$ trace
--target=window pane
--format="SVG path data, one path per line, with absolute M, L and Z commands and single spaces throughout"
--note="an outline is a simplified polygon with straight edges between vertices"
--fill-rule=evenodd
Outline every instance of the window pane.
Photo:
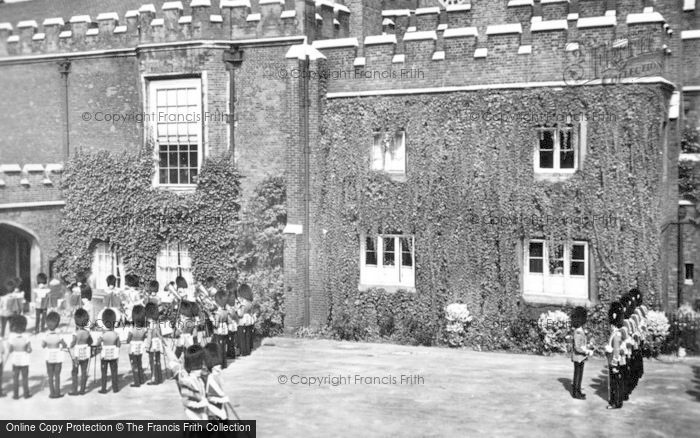
M 543 260 L 541 259 L 530 259 L 529 262 L 529 272 L 532 273 L 543 273 Z
M 554 131 L 550 130 L 540 130 L 539 147 L 540 150 L 554 150 Z
M 563 245 L 555 245 L 552 251 L 552 255 L 550 257 L 549 264 L 550 270 L 550 274 L 557 275 L 564 275 L 564 250 Z
M 539 257 L 539 258 L 543 257 L 543 243 L 541 242 L 530 242 L 529 247 L 529 252 L 530 258 Z
M 540 151 L 539 154 L 539 167 L 549 169 L 553 168 L 554 156 L 554 152 L 552 151 Z
M 574 153 L 573 151 L 564 151 L 560 152 L 560 168 L 563 169 L 573 169 L 575 164 Z
M 585 263 L 583 262 L 575 261 L 571 263 L 570 275 L 575 276 L 584 276 L 585 274 Z
M 404 237 L 400 238 L 401 244 L 402 256 L 401 265 L 407 267 L 413 267 L 412 243 L 412 239 Z
M 405 173 L 405 144 L 403 131 L 395 134 L 391 149 L 387 153 L 386 161 L 387 165 L 386 171 L 393 173 Z
M 159 183 L 163 184 L 167 184 L 169 183 L 168 178 L 168 171 L 164 169 L 160 168 L 162 169 L 159 169 Z
M 380 134 L 376 134 L 373 139 L 372 152 L 371 150 L 372 156 L 372 170 L 383 170 L 383 164 L 382 137 Z
M 383 266 L 395 266 L 395 237 L 385 237 L 383 240 L 384 249 L 383 247 Z
M 377 264 L 376 246 L 374 238 L 367 237 L 365 244 L 365 264 L 367 265 L 376 266 Z
M 685 279 L 688 280 L 694 280 L 694 264 L 685 264 Z
M 173 169 L 169 170 L 169 183 L 172 184 L 177 184 L 178 182 L 178 172 L 176 169 Z
M 572 250 L 571 255 L 572 260 L 585 260 L 585 246 L 583 245 L 578 245 L 576 244 L 572 246 Z

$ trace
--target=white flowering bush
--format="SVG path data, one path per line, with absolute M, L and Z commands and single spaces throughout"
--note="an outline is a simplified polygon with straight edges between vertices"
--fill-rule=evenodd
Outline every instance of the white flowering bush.
M 473 317 L 468 310 L 466 304 L 454 303 L 449 305 L 445 308 L 446 316 L 446 334 L 447 342 L 450 347 L 460 347 L 464 345 L 467 326 L 472 321 Z
M 668 319 L 664 313 L 658 311 L 650 310 L 647 315 L 647 335 L 645 344 L 647 349 L 655 356 L 659 354 L 670 332 L 670 325 Z
M 570 343 L 570 317 L 564 312 L 560 310 L 546 312 L 541 314 L 538 320 L 538 326 L 543 342 L 545 352 L 566 352 Z

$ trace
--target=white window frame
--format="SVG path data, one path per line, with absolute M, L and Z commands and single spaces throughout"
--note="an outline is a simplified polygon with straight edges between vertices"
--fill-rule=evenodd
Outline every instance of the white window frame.
M 407 160 L 406 134 L 405 130 L 397 130 L 391 134 L 382 132 L 374 133 L 371 151 L 371 168 L 375 171 L 382 171 L 394 175 L 406 175 Z M 398 148 L 403 154 L 403 159 L 393 159 L 394 152 L 398 149 L 389 146 L 396 143 L 396 139 L 400 136 L 400 144 Z
M 163 243 L 156 259 L 156 279 L 162 287 L 170 283 L 175 281 L 177 276 L 181 276 L 188 282 L 188 290 L 193 290 L 193 283 L 192 263 L 188 249 L 185 245 L 177 241 Z
M 202 110 L 204 98 L 202 91 L 202 78 L 187 78 L 185 79 L 151 79 L 148 81 L 149 93 L 149 100 L 148 105 L 150 117 L 149 130 L 146 135 L 151 137 L 154 144 L 155 170 L 153 181 L 153 186 L 167 188 L 175 190 L 192 190 L 196 188 L 196 184 L 184 184 L 160 183 L 160 155 L 159 146 L 158 123 L 161 120 L 160 113 L 169 113 L 166 111 L 158 110 L 157 91 L 163 91 L 186 88 L 195 88 L 195 92 L 198 98 L 194 107 L 194 113 L 188 112 L 184 113 L 191 117 L 195 118 L 198 128 L 196 131 L 197 151 L 197 176 L 201 171 L 202 163 L 204 158 L 203 135 L 203 117 Z
M 543 296 L 576 299 L 589 299 L 590 255 L 588 242 L 578 241 L 563 243 L 564 253 L 563 274 L 549 273 L 550 261 L 550 249 L 545 239 L 531 239 L 524 242 L 523 249 L 524 296 Z M 530 272 L 530 243 L 541 243 L 543 247 L 543 273 Z M 572 245 L 584 245 L 584 275 L 570 275 L 572 261 L 581 261 L 572 259 Z
M 581 145 L 581 123 L 573 124 L 570 123 L 562 126 L 556 125 L 549 127 L 541 127 L 537 128 L 537 134 L 535 139 L 534 156 L 534 169 L 536 173 L 551 174 L 574 174 L 578 169 L 579 160 Z M 554 132 L 553 159 L 553 168 L 540 168 L 540 138 L 542 133 L 547 131 Z M 573 160 L 574 165 L 573 168 L 561 168 L 561 147 L 562 131 L 567 131 L 571 130 L 572 135 L 573 151 L 574 155 Z
M 360 287 L 386 287 L 406 289 L 411 289 L 415 288 L 415 274 L 416 268 L 415 245 L 415 236 L 411 235 L 393 234 L 381 234 L 383 235 L 371 236 L 362 235 L 360 249 Z M 384 265 L 384 238 L 394 238 L 394 246 L 395 260 L 394 265 Z M 366 243 L 367 239 L 374 239 L 377 263 L 376 265 L 368 265 L 366 262 Z M 410 240 L 411 249 L 412 265 L 409 267 L 403 265 L 403 249 L 400 242 L 403 237 Z
M 93 253 L 93 259 L 91 272 L 92 274 L 92 286 L 95 291 L 100 290 L 104 291 L 108 289 L 106 280 L 107 276 L 114 275 L 117 279 L 116 287 L 122 287 L 125 274 L 123 260 L 115 249 L 107 242 L 98 242 L 95 246 Z

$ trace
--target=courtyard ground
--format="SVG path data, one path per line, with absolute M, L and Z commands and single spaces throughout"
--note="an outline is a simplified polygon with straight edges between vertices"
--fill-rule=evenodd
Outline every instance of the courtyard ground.
M 257 420 L 258 437 L 302 436 L 306 437 L 349 436 L 383 437 L 416 436 L 453 437 L 482 436 L 596 436 L 681 437 L 700 436 L 700 359 L 645 360 L 646 374 L 622 410 L 606 411 L 607 381 L 604 361 L 595 357 L 585 366 L 584 391 L 589 396 L 585 402 L 573 399 L 569 396 L 572 368 L 569 358 L 478 352 L 467 350 L 282 338 L 265 339 L 252 355 L 235 361 L 224 373 L 227 391 L 240 418 Z M 0 399 L 0 419 L 183 419 L 183 413 L 175 384 L 171 381 L 159 386 L 128 387 L 132 379 L 124 348 L 118 370 L 126 387 L 118 394 L 98 395 L 99 379 L 92 381 L 92 367 L 88 394 L 82 397 L 66 397 L 56 400 L 48 399 L 48 388 L 40 390 L 45 370 L 43 355 L 34 352 L 30 369 L 31 400 L 12 400 L 10 396 Z M 65 361 L 62 375 L 63 392 L 68 392 L 70 383 L 69 361 Z M 3 378 L 3 390 L 11 396 L 11 370 L 7 366 Z

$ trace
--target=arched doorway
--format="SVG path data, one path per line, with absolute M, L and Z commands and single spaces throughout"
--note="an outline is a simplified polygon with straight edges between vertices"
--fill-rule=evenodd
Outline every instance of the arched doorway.
M 33 232 L 22 225 L 7 221 L 0 221 L 0 288 L 4 288 L 5 281 L 12 278 L 18 278 L 22 279 L 21 288 L 25 293 L 25 299 L 30 302 L 32 289 L 35 285 L 35 276 L 41 271 L 41 255 L 37 237 Z

